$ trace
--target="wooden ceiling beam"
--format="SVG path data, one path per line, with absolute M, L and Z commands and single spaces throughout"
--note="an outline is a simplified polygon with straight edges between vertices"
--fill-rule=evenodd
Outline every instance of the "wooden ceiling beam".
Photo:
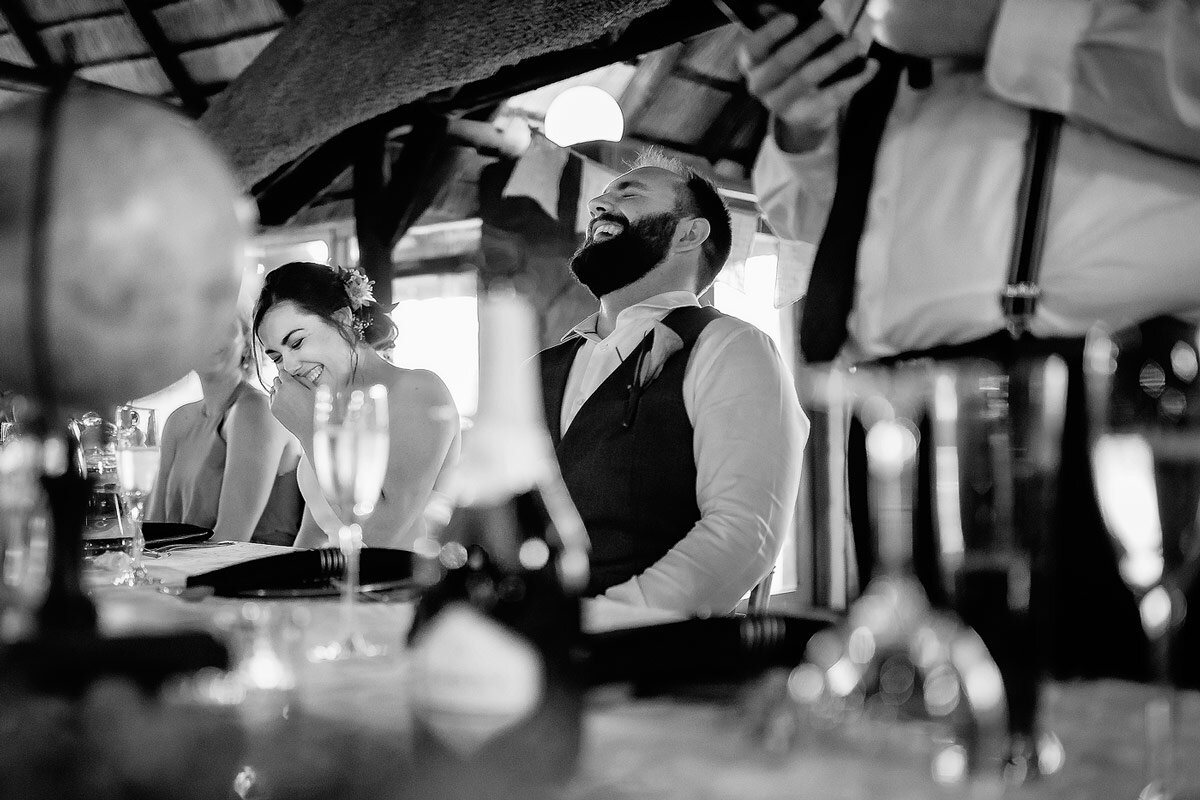
M 387 142 L 386 131 L 376 130 L 363 136 L 353 161 L 353 209 L 358 252 L 358 267 L 374 284 L 373 293 L 376 301 L 385 306 L 391 305 L 391 279 L 393 271 L 389 238 L 380 229 L 379 219 L 384 213 L 383 195 L 386 184 L 386 166 Z
M 265 24 L 248 27 L 220 35 L 197 38 L 178 46 L 178 53 L 188 53 L 216 48 L 221 46 L 280 31 L 285 23 L 273 22 Z M 139 0 L 127 0 L 127 2 L 136 2 Z
M 389 167 L 388 181 L 384 189 L 382 213 L 378 220 L 380 234 L 388 237 L 391 247 L 397 242 L 428 207 L 441 187 L 452 143 L 449 133 L 447 119 L 440 115 L 432 115 L 414 123 L 412 131 L 405 137 L 403 150 Z
M 703 72 L 683 63 L 677 63 L 674 67 L 672 74 L 687 81 L 729 94 L 744 93 L 744 83 L 740 80 L 731 80 L 711 75 Z
M 0 60 L 0 89 L 18 92 L 39 93 L 49 90 L 57 77 L 62 75 L 58 69 L 45 70 Z M 82 84 L 113 92 L 123 93 L 140 98 L 145 96 L 136 93 L 81 78 L 74 75 L 71 79 L 72 84 Z
M 178 95 L 184 108 L 194 117 L 199 117 L 208 107 L 207 98 L 185 67 L 174 46 L 170 41 L 150 6 L 142 0 L 122 0 L 132 21 L 149 47 L 151 52 Z
M 635 130 L 643 114 L 654 99 L 656 89 L 672 74 L 684 55 L 686 45 L 680 43 L 651 53 L 642 58 L 630 81 L 618 100 L 620 108 L 624 111 L 626 130 Z
M 447 172 L 449 149 L 446 118 L 439 115 L 424 115 L 414 122 L 399 156 L 392 162 L 388 161 L 386 131 L 375 130 L 360 149 L 354 163 L 353 205 L 361 268 L 366 275 L 375 282 L 374 296 L 383 305 L 391 304 L 391 279 L 394 273 L 392 254 L 396 243 L 427 208 L 440 189 Z
M 765 117 L 767 113 L 761 104 L 742 89 L 730 97 L 725 107 L 700 138 L 693 149 L 712 161 L 737 155 L 730 151 L 731 140 L 739 129 L 751 121 L 757 124 L 760 117 Z
M 21 92 L 40 93 L 48 89 L 51 79 L 42 71 L 35 68 L 0 60 L 0 88 L 9 91 Z
M 283 225 L 297 213 L 354 163 L 363 144 L 386 134 L 408 121 L 412 113 L 406 106 L 349 128 L 280 168 L 256 184 L 251 190 L 258 203 L 261 224 L 269 226 Z
M 38 33 L 38 27 L 30 15 L 26 6 L 24 0 L 0 0 L 0 11 L 7 21 L 9 27 L 29 56 L 35 67 L 44 70 L 53 70 L 57 66 L 48 49 Z

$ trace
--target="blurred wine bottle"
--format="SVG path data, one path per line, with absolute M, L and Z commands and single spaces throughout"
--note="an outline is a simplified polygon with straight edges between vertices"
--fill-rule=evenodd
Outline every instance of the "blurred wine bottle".
M 536 359 L 537 324 L 530 303 L 508 284 L 482 291 L 479 304 L 479 403 L 473 426 L 465 432 L 462 455 L 448 492 L 453 509 L 435 541 L 426 541 L 421 566 L 428 587 L 418 604 L 411 633 L 411 687 L 420 789 L 415 797 L 538 797 L 573 774 L 580 750 L 583 681 L 575 656 L 580 636 L 581 594 L 588 582 L 588 541 L 584 526 L 563 484 L 543 415 Z

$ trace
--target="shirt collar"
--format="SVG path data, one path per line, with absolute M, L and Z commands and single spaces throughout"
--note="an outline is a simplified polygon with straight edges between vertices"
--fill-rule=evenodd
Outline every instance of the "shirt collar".
M 654 295 L 621 311 L 617 316 L 614 332 L 638 320 L 653 316 L 660 318 L 667 312 L 680 307 L 701 305 L 695 293 L 681 290 L 674 290 Z M 598 310 L 587 317 L 575 326 L 562 338 L 564 342 L 576 337 L 582 337 L 595 343 L 603 340 L 597 333 Z

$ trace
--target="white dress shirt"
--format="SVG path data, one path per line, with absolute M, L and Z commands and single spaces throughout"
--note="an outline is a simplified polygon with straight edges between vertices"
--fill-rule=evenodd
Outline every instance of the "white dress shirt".
M 771 339 L 757 327 L 728 316 L 710 323 L 698 338 L 685 371 L 682 390 L 686 412 L 694 430 L 693 453 L 697 469 L 696 494 L 701 520 L 665 555 L 643 573 L 608 589 L 603 597 L 618 601 L 684 613 L 727 612 L 772 568 L 790 526 L 798 493 L 802 452 L 810 428 L 797 400 L 794 383 Z M 675 291 L 657 295 L 620 312 L 610 335 L 601 339 L 596 333 L 596 314 L 581 322 L 572 332 L 585 338 L 573 362 L 564 393 L 561 422 L 564 435 L 586 399 L 638 345 L 645 334 L 673 308 L 700 305 L 694 293 Z
M 1140 8 L 1132 3 L 1083 0 L 1005 0 L 983 72 L 936 63 L 933 87 L 919 92 L 902 83 L 881 144 L 858 261 L 854 302 L 844 356 L 853 360 L 978 339 L 1005 327 L 997 296 L 1007 280 L 1017 193 L 1030 104 L 1067 114 L 1054 175 L 1040 282 L 1043 292 L 1031 330 L 1036 336 L 1081 335 L 1098 319 L 1117 326 L 1164 313 L 1192 317 L 1200 307 L 1200 165 L 1188 159 L 1200 157 L 1200 21 L 1184 0 L 1149 0 Z M 778 235 L 814 243 L 821 237 L 834 189 L 837 143 L 833 132 L 817 149 L 801 154 L 785 154 L 769 136 L 753 173 L 759 201 Z

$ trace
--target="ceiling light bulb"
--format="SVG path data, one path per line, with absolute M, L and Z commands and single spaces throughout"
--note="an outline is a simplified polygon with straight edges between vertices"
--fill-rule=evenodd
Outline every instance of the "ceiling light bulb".
M 594 86 L 582 85 L 567 89 L 554 98 L 546 112 L 545 119 L 545 136 L 559 146 L 565 147 L 584 142 L 602 140 L 617 142 L 622 139 L 624 124 L 623 115 L 617 102 L 607 91 Z

